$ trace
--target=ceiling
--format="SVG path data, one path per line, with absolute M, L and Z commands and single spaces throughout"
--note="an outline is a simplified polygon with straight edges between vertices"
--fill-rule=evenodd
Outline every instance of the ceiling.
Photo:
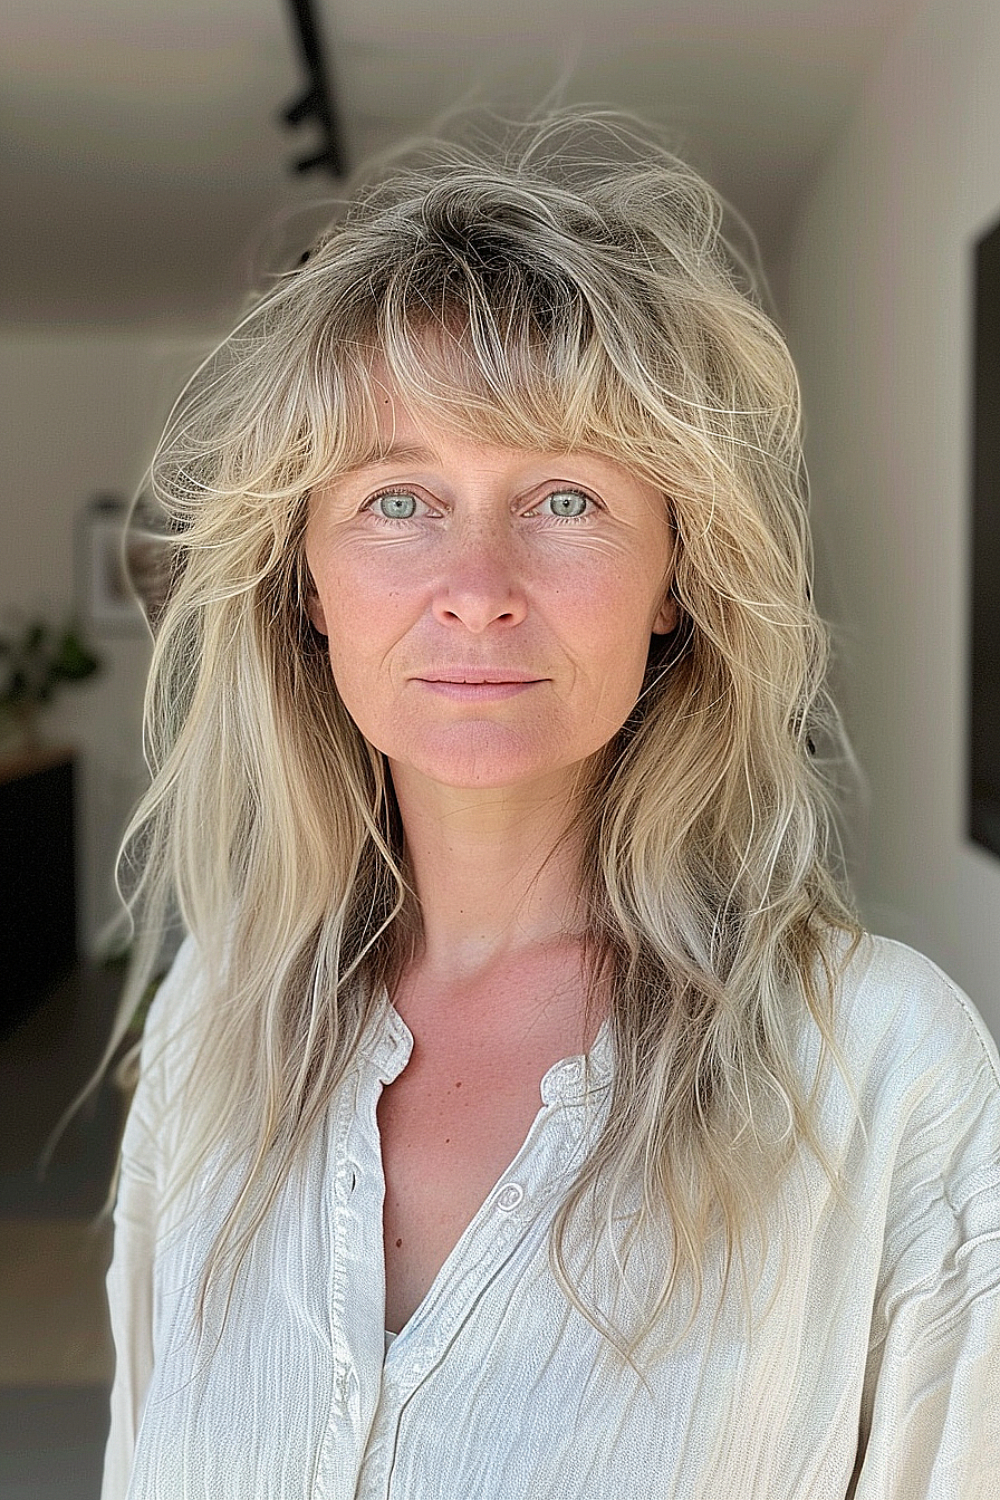
M 0 193 L 0 322 L 9 325 L 190 324 L 227 318 L 250 285 L 291 245 L 305 242 L 318 214 L 307 205 L 339 193 L 337 180 L 317 172 L 295 177 L 290 164 L 319 143 L 309 124 L 289 131 L 279 116 L 305 84 L 284 0 L 6 0 L 0 29 Z M 668 125 L 679 150 L 707 173 L 749 220 L 779 281 L 782 241 L 796 198 L 908 5 L 903 0 L 510 0 L 315 0 L 351 161 L 427 124 L 441 110 L 465 98 L 516 110 L 549 96 L 622 105 Z

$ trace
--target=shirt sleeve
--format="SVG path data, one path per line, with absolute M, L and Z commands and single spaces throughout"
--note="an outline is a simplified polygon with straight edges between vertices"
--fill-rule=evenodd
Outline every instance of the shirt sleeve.
M 165 1143 L 168 1098 L 167 1023 L 190 984 L 193 945 L 187 940 L 149 1007 L 140 1052 L 140 1072 L 123 1133 L 120 1172 L 114 1214 L 113 1258 L 105 1280 L 116 1361 L 110 1405 L 110 1426 L 105 1455 L 101 1500 L 126 1500 L 136 1438 L 153 1367 L 154 1283 L 153 1275 L 158 1206 L 164 1179 L 162 1153 Z
M 850 1493 L 854 1500 L 995 1500 L 1000 1494 L 1000 1077 L 995 1046 L 966 998 L 947 984 L 947 1021 L 929 1037 L 922 1066 L 910 1082 L 888 1206 L 881 1278 L 874 1313 L 862 1405 L 859 1459 Z

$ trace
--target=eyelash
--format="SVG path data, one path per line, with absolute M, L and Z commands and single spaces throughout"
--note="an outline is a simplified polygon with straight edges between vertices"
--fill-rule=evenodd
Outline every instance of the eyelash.
M 550 515 L 545 519 L 561 524 L 570 524 L 584 519 L 598 508 L 598 502 L 584 490 L 571 486 L 558 486 L 546 494 L 526 514 L 530 516 L 556 494 L 572 494 L 585 500 L 591 508 L 579 516 L 565 517 Z M 382 524 L 393 526 L 404 525 L 418 517 L 400 518 L 392 518 L 380 514 L 376 508 L 379 500 L 387 496 L 411 495 L 414 493 L 404 488 L 390 486 L 376 492 L 368 498 L 363 508 Z M 425 504 L 417 495 L 412 495 L 419 503 Z
M 584 520 L 591 514 L 593 510 L 598 508 L 597 503 L 592 496 L 585 491 L 573 486 L 559 486 L 546 494 L 532 510 L 536 510 L 546 503 L 546 501 L 559 494 L 569 494 L 584 499 L 592 509 L 578 516 L 565 516 L 549 515 L 546 519 L 557 523 L 568 524 Z
M 389 496 L 409 495 L 413 492 L 397 486 L 390 486 L 376 492 L 368 498 L 363 508 L 371 514 L 380 523 L 393 527 L 406 524 L 417 518 L 393 518 L 382 515 L 376 510 L 377 503 L 380 499 Z M 413 496 L 420 504 L 419 496 Z

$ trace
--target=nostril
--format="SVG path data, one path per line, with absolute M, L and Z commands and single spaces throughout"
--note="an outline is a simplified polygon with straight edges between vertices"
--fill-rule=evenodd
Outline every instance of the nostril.
M 524 608 L 512 607 L 508 604 L 498 605 L 487 600 L 476 600 L 471 598 L 465 601 L 442 602 L 437 609 L 438 617 L 445 621 L 454 621 L 473 631 L 479 631 L 495 624 L 513 625 L 523 618 L 526 612 Z

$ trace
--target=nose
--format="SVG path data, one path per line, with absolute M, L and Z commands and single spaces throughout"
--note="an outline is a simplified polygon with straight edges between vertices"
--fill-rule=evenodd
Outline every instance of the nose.
M 516 563 L 514 540 L 495 527 L 469 526 L 453 538 L 433 603 L 434 616 L 439 622 L 450 625 L 459 623 L 473 633 L 481 633 L 494 626 L 510 627 L 522 622 L 527 612 L 527 599 Z

